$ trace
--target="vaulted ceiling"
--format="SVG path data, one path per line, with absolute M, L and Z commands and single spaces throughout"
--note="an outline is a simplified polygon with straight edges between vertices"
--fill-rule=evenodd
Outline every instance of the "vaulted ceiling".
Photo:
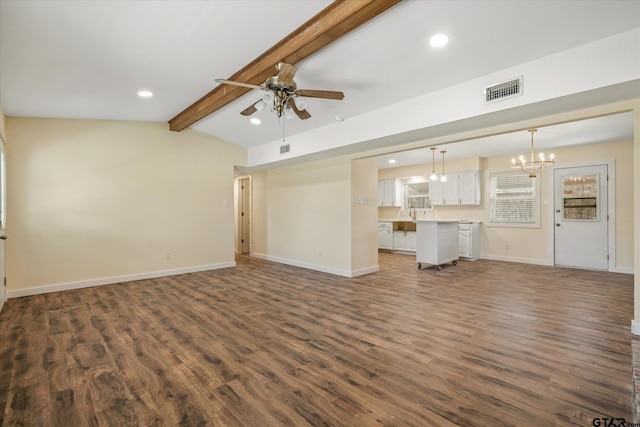
M 240 71 L 327 7 L 337 7 L 327 0 L 286 1 L 46 1 L 0 0 L 0 102 L 7 116 L 120 120 L 171 121 L 192 104 L 219 86 L 214 79 L 234 77 L 257 83 L 265 77 L 264 70 L 246 77 Z M 260 98 L 260 91 L 250 90 L 191 125 L 194 129 L 251 149 L 282 139 L 335 124 L 337 116 L 347 121 L 404 101 L 530 61 L 640 28 L 640 1 L 427 1 L 405 0 L 372 18 L 331 44 L 318 43 L 316 51 L 297 60 L 297 87 L 344 91 L 343 101 L 308 98 L 309 120 L 282 120 L 269 111 L 254 114 L 263 122 L 256 126 L 239 113 Z M 440 50 L 429 46 L 429 38 L 436 33 L 447 33 L 450 43 Z M 601 123 L 600 127 L 610 126 L 611 138 L 620 138 L 620 123 Z M 154 93 L 151 98 L 139 98 L 137 92 L 143 88 Z

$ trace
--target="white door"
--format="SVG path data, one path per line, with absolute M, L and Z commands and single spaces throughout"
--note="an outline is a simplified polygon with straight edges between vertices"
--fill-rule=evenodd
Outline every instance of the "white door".
M 241 186 L 241 253 L 250 253 L 250 226 L 251 222 L 250 213 L 251 212 L 250 205 L 251 198 L 250 193 L 250 180 L 247 178 L 241 180 L 240 184 Z
M 608 192 L 607 164 L 581 167 L 554 169 L 554 187 L 555 191 L 554 210 L 554 224 L 555 264 L 563 266 L 604 270 L 608 270 Z
M 6 169 L 5 148 L 4 143 L 0 138 L 0 309 L 1 311 L 6 299 L 6 254 L 5 250 L 6 238 Z

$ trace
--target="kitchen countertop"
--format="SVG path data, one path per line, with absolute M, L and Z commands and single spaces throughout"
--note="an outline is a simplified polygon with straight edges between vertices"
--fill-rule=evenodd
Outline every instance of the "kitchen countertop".
M 461 220 L 451 219 L 417 219 L 413 221 L 411 221 L 415 223 L 424 222 L 433 222 L 452 223 L 457 223 L 461 222 Z

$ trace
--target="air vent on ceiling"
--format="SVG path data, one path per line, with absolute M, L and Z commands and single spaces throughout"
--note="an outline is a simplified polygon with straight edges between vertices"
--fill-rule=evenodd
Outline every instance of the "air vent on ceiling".
M 484 92 L 485 94 L 485 102 L 487 103 L 495 101 L 507 99 L 513 97 L 523 95 L 523 79 L 521 75 L 520 77 L 486 87 Z
M 288 144 L 280 146 L 280 154 L 285 154 L 290 152 L 290 144 Z

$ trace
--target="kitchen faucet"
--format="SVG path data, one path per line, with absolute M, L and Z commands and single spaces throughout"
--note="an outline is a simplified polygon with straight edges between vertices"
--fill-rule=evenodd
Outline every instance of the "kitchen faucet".
M 409 216 L 414 220 L 416 220 L 417 214 L 416 215 L 416 210 L 415 206 L 411 205 L 409 211 Z M 412 216 L 411 211 L 413 208 L 413 214 Z

